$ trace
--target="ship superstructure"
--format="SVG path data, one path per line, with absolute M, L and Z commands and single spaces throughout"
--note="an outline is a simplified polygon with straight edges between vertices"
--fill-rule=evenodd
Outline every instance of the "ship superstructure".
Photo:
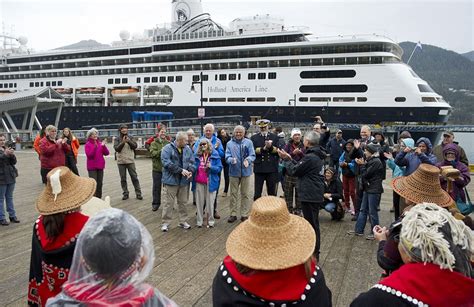
M 333 122 L 375 123 L 386 122 L 408 122 L 445 123 L 450 111 L 450 105 L 407 65 L 402 62 L 402 50 L 399 45 L 387 37 L 376 35 L 359 35 L 328 37 L 316 37 L 306 28 L 285 26 L 283 19 L 266 15 L 235 19 L 226 29 L 203 12 L 200 0 L 174 0 L 171 24 L 146 30 L 142 36 L 130 38 L 130 34 L 124 30 L 120 34 L 121 40 L 109 47 L 84 50 L 56 50 L 49 52 L 2 55 L 0 69 L 0 91 L 7 92 L 47 86 L 53 87 L 66 98 L 67 103 L 61 119 L 75 129 L 92 124 L 129 121 L 131 111 L 143 110 L 170 111 L 177 117 L 195 117 L 201 103 L 199 95 L 190 92 L 191 83 L 199 81 L 203 72 L 203 102 L 207 116 L 239 114 L 247 120 L 252 116 L 263 116 L 280 121 L 293 121 L 295 111 L 300 121 L 310 121 L 314 115 L 323 114 Z

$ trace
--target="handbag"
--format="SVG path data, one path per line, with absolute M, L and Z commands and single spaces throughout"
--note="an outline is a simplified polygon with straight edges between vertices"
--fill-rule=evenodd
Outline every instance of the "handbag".
M 466 197 L 466 201 L 464 202 L 460 196 L 458 196 L 456 201 L 456 205 L 460 212 L 464 215 L 468 215 L 474 211 L 474 206 L 471 201 L 467 190 L 465 186 L 464 189 L 464 190 Z

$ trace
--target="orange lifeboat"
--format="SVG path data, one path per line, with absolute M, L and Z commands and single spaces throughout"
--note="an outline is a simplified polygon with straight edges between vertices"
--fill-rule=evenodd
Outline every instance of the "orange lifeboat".
M 73 90 L 72 88 L 55 88 L 54 90 L 60 94 L 72 94 Z
M 113 89 L 111 92 L 111 93 L 114 98 L 138 98 L 139 96 L 139 90 L 135 88 L 125 88 L 123 89 Z

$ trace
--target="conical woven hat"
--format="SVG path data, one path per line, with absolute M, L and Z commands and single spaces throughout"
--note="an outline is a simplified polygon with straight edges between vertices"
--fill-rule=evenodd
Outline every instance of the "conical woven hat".
M 419 165 L 416 171 L 410 175 L 396 178 L 392 181 L 391 185 L 395 192 L 406 199 L 416 204 L 423 203 L 434 203 L 439 205 L 442 207 L 448 207 L 455 204 L 454 201 L 447 192 L 442 189 L 439 178 L 440 170 L 438 167 L 428 164 L 423 163 Z
M 311 225 L 304 219 L 295 215 L 290 215 L 285 202 L 280 198 L 272 196 L 258 198 L 253 204 L 249 219 L 237 226 L 229 236 L 226 243 L 226 248 L 227 252 L 234 261 L 252 269 L 261 270 L 277 270 L 289 268 L 306 262 L 314 252 L 316 237 L 315 233 Z
M 52 169 L 47 175 L 47 184 L 38 198 L 36 204 L 36 208 L 41 215 L 50 215 L 58 213 L 65 212 L 77 209 L 92 198 L 95 192 L 96 186 L 95 179 L 82 177 L 76 175 L 66 167 L 63 166 Z M 51 176 L 57 172 L 60 169 L 59 178 L 61 187 L 61 191 L 56 197 L 53 193 L 53 189 L 51 183 Z

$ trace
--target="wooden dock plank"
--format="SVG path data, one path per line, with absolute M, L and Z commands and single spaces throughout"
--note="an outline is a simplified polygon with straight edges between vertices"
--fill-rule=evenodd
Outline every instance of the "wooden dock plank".
M 212 229 L 196 229 L 195 224 L 195 208 L 190 200 L 187 206 L 189 217 L 189 221 L 193 228 L 187 231 L 177 228 L 177 210 L 169 233 L 160 232 L 161 209 L 156 212 L 151 212 L 151 189 L 152 185 L 151 160 L 146 158 L 137 158 L 136 163 L 144 199 L 137 201 L 129 179 L 130 200 L 121 201 L 122 194 L 117 166 L 112 156 L 106 159 L 103 194 L 111 197 L 112 206 L 128 211 L 147 227 L 154 241 L 155 253 L 155 261 L 153 271 L 147 281 L 182 306 L 212 306 L 212 281 L 220 263 L 225 255 L 225 244 L 228 235 L 239 222 L 232 224 L 226 222 L 229 212 L 229 197 L 218 197 L 218 208 L 222 219 L 216 221 L 216 227 Z M 21 223 L 0 228 L 0 305 L 13 306 L 22 306 L 26 304 L 27 285 L 33 224 L 38 215 L 35 206 L 35 201 L 43 188 L 40 180 L 38 156 L 32 151 L 17 152 L 19 174 L 14 195 L 15 207 Z M 321 259 L 320 264 L 325 274 L 327 283 L 333 294 L 333 306 L 347 306 L 359 293 L 367 290 L 378 281 L 381 271 L 376 262 L 377 243 L 361 237 L 351 237 L 345 233 L 355 227 L 348 214 L 342 222 L 331 221 L 328 213 L 320 211 L 321 235 Z M 382 198 L 380 217 L 381 225 L 388 225 L 393 217 L 390 212 L 392 192 L 387 182 L 384 186 L 386 191 Z M 85 156 L 81 153 L 78 158 L 78 163 L 80 174 L 86 177 Z M 366 232 L 370 229 L 367 224 Z

